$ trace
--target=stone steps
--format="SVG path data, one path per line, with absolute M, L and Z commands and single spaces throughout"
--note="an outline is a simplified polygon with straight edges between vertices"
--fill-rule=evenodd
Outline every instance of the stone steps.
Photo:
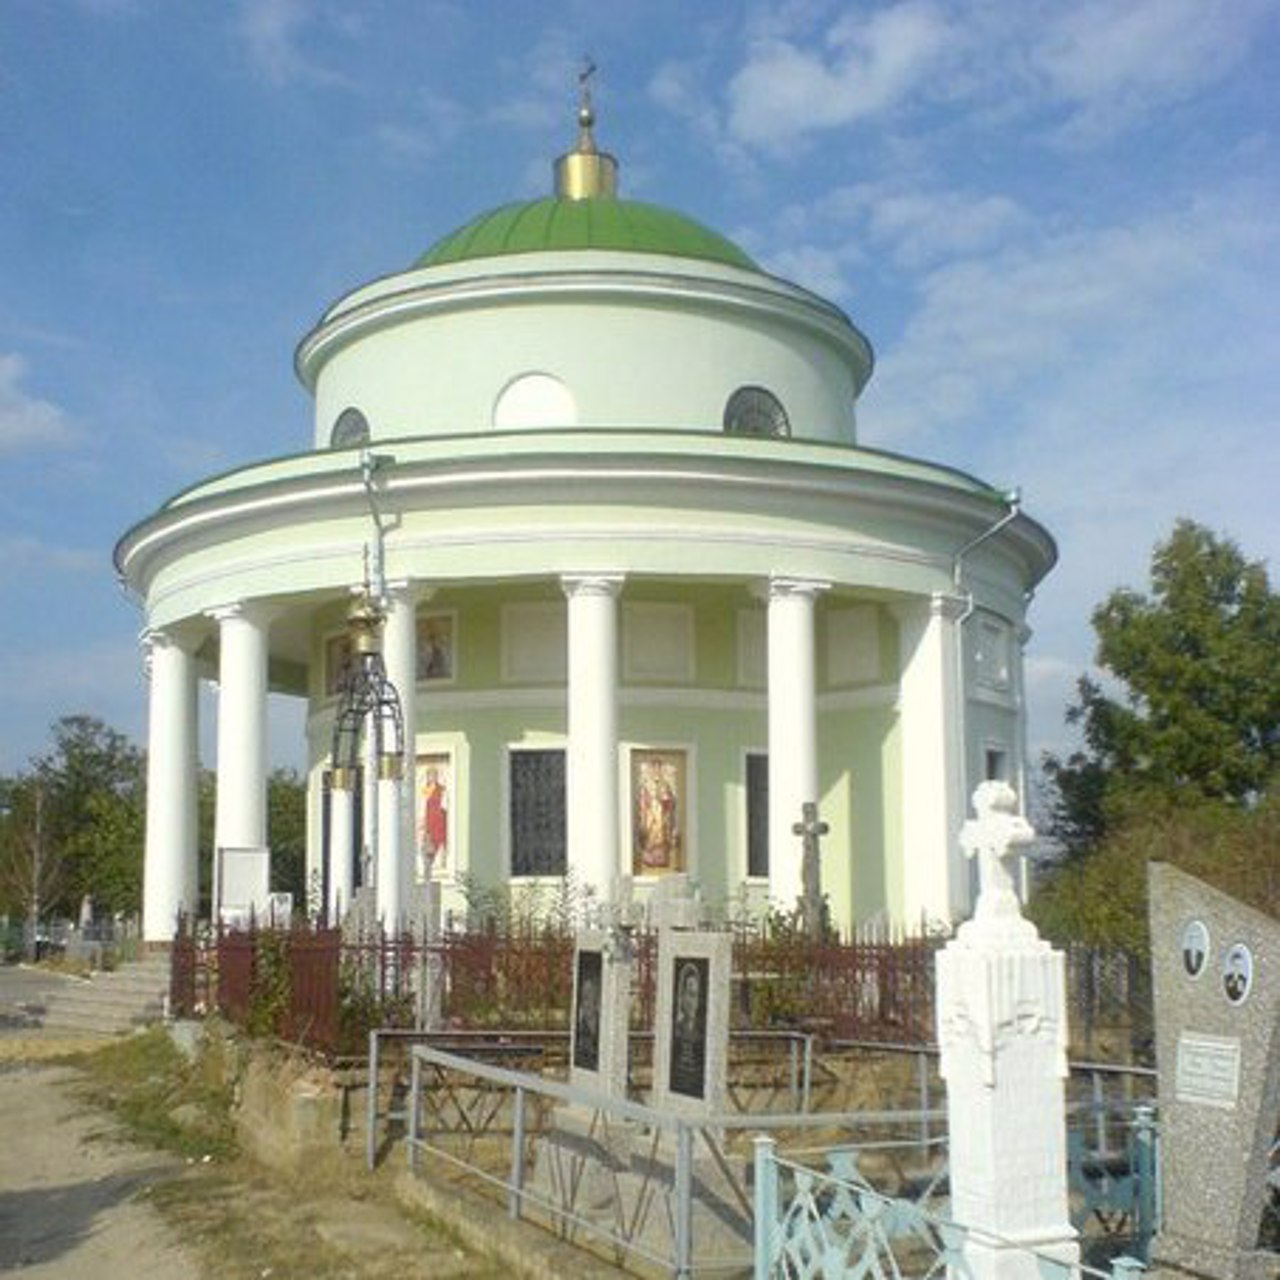
M 68 982 L 48 995 L 41 1024 L 47 1030 L 95 1034 L 107 1036 L 130 1031 L 163 1018 L 169 986 L 169 962 L 167 957 L 154 957 L 143 961 L 122 965 L 119 969 Z

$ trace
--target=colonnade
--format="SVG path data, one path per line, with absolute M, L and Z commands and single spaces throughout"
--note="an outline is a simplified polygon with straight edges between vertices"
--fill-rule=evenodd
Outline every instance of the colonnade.
M 949 597 L 934 596 L 899 607 L 902 673 L 899 686 L 902 798 L 900 823 L 905 865 L 903 916 L 952 918 L 950 861 L 963 810 L 962 678 L 958 664 L 960 612 Z M 618 750 L 618 614 L 623 575 L 587 574 L 562 577 L 568 620 L 566 859 L 573 876 L 605 902 L 612 898 L 621 867 Z M 145 850 L 144 937 L 149 941 L 168 941 L 178 915 L 196 907 L 197 664 L 181 627 L 149 632 L 150 698 L 147 828 Z M 820 801 L 815 632 L 816 606 L 828 583 L 777 577 L 767 584 L 767 683 L 770 899 L 785 906 L 796 902 L 802 887 L 802 841 L 793 829 L 807 801 Z M 216 843 L 219 848 L 266 848 L 267 667 L 272 610 L 268 605 L 245 602 L 211 613 L 219 637 Z M 416 608 L 429 595 L 413 582 L 389 584 L 383 641 L 387 675 L 401 697 L 408 746 L 407 775 L 412 778 L 417 657 Z M 378 806 L 385 856 L 374 869 L 378 911 L 385 919 L 399 918 L 406 900 L 414 843 L 412 781 Z M 332 791 L 330 905 L 352 901 L 350 846 L 351 792 Z

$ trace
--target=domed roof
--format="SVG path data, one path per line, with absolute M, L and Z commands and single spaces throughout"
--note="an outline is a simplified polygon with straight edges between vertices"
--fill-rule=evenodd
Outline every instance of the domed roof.
M 504 255 L 591 249 L 658 254 L 695 259 L 758 271 L 758 265 L 732 241 L 681 213 L 656 205 L 603 195 L 576 199 L 557 197 L 508 204 L 487 212 L 438 240 L 414 263 L 415 267 L 427 267 Z

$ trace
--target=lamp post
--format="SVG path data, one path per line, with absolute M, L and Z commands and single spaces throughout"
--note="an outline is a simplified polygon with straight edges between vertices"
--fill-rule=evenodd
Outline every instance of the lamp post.
M 341 676 L 331 747 L 329 886 L 327 908 L 334 919 L 351 903 L 353 880 L 352 792 L 360 779 L 362 762 L 367 764 L 377 778 L 377 800 L 370 817 L 370 844 L 378 915 L 392 931 L 398 926 L 402 912 L 398 813 L 403 772 L 405 735 L 400 697 L 386 672 L 381 645 L 382 609 L 366 587 L 347 615 L 350 650 Z

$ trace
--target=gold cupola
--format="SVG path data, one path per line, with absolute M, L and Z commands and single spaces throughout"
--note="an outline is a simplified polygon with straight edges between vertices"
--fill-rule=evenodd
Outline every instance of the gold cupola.
M 595 68 L 591 66 L 580 78 L 581 94 L 578 116 L 579 131 L 576 147 L 557 159 L 554 166 L 556 198 L 578 200 L 604 197 L 611 198 L 617 195 L 617 161 L 613 155 L 598 150 L 593 133 L 595 118 L 592 106 L 588 81 Z

